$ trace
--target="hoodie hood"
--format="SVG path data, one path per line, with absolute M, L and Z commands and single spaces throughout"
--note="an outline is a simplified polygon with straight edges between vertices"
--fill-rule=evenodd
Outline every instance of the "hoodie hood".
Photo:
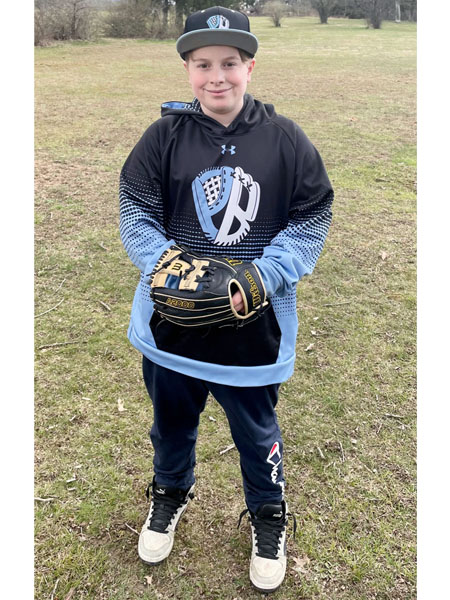
M 255 99 L 249 94 L 245 94 L 243 107 L 240 112 L 231 124 L 227 127 L 203 113 L 200 103 L 196 97 L 192 102 L 166 102 L 161 105 L 161 116 L 177 115 L 198 121 L 201 126 L 211 130 L 212 133 L 231 135 L 240 135 L 246 132 L 270 121 L 276 116 L 275 110 L 272 104 L 265 104 Z

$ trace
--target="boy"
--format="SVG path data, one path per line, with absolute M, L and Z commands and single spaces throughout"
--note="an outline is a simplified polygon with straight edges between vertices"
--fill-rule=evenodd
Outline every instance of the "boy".
M 196 438 L 200 415 L 210 392 L 226 412 L 235 445 L 239 452 L 245 499 L 251 525 L 253 548 L 250 564 L 250 580 L 257 589 L 269 593 L 280 587 L 286 572 L 286 541 L 287 507 L 284 497 L 283 445 L 275 411 L 279 385 L 291 376 L 294 366 L 297 325 L 296 284 L 305 274 L 311 273 L 323 246 L 330 223 L 333 192 L 319 154 L 297 124 L 277 114 L 272 105 L 264 105 L 245 92 L 253 72 L 258 41 L 250 31 L 248 18 L 241 13 L 217 6 L 190 15 L 177 45 L 195 97 L 192 103 L 168 102 L 162 105 L 162 118 L 150 126 L 129 156 L 121 172 L 121 238 L 130 257 L 142 274 L 134 299 L 128 338 L 143 355 L 143 376 L 154 407 L 154 420 L 150 434 L 154 450 L 154 478 L 146 493 L 151 493 L 150 511 L 139 538 L 138 554 L 145 563 L 158 564 L 171 553 L 177 523 L 193 495 Z M 260 316 L 241 327 L 186 327 L 171 323 L 156 311 L 150 297 L 150 275 L 164 252 L 178 243 L 203 256 L 224 256 L 248 262 L 259 273 L 270 304 Z M 231 298 L 237 313 L 245 307 L 241 293 L 235 292 Z

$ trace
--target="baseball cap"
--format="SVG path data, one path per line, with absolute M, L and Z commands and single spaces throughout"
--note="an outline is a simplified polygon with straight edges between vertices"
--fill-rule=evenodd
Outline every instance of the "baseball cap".
M 215 6 L 194 13 L 187 17 L 183 34 L 179 37 L 176 43 L 176 49 L 183 59 L 187 52 L 206 46 L 217 45 L 231 46 L 243 50 L 252 56 L 256 53 L 258 46 L 258 40 L 250 31 L 250 25 L 248 17 L 241 12 L 219 6 Z

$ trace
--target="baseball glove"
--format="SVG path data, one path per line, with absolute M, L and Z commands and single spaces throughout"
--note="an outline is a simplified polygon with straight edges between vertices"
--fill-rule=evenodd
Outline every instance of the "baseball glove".
M 163 253 L 150 276 L 151 295 L 155 309 L 162 317 L 175 324 L 186 327 L 198 327 L 232 325 L 238 326 L 247 323 L 260 315 L 269 304 L 262 278 L 256 265 L 237 259 L 222 257 L 199 256 L 181 245 L 173 245 Z M 233 307 L 232 296 L 237 291 L 241 292 L 244 304 L 244 312 L 238 313 Z

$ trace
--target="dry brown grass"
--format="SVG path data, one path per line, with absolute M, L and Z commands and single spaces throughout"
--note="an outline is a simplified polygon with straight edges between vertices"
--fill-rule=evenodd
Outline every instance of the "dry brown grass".
M 139 356 L 125 339 L 136 274 L 118 238 L 117 176 L 126 157 L 146 127 L 158 116 L 161 101 L 190 98 L 190 91 L 172 42 L 106 41 L 100 44 L 68 44 L 36 50 L 36 314 L 50 311 L 36 319 L 36 496 L 52 500 L 36 503 L 36 600 L 48 600 L 57 581 L 56 597 L 64 600 L 73 588 L 75 599 L 257 599 L 247 575 L 250 540 L 247 524 L 235 529 L 243 503 L 237 452 L 219 453 L 232 442 L 222 410 L 211 400 L 202 418 L 198 448 L 197 495 L 180 527 L 172 557 L 153 571 L 137 561 L 136 534 L 148 509 L 143 492 L 151 474 L 151 447 L 146 435 L 151 423 L 151 409 L 141 380 Z M 415 28 L 407 24 L 368 31 L 361 22 L 332 20 L 327 28 L 310 19 L 291 19 L 276 29 L 265 19 L 255 19 L 253 27 L 262 44 L 251 92 L 298 122 L 320 149 L 336 191 L 334 220 L 327 244 L 313 276 L 299 286 L 300 331 L 295 375 L 281 389 L 279 418 L 284 434 L 288 500 L 299 521 L 298 538 L 289 540 L 290 562 L 285 584 L 275 597 L 285 600 L 408 600 L 415 597 Z M 126 411 L 118 411 L 118 399 L 123 400 Z

